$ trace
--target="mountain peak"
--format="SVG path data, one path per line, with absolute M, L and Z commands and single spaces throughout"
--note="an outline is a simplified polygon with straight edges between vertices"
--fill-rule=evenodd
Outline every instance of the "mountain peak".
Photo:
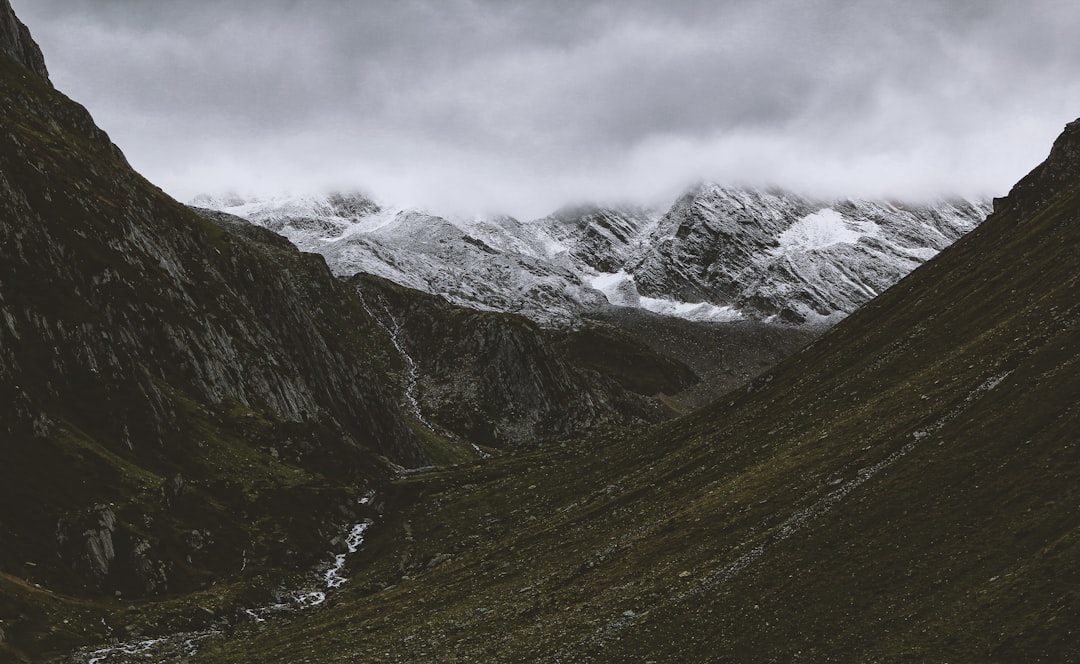
M 1080 177 L 1080 118 L 1067 124 L 1063 132 L 1055 142 L 1047 159 L 1016 184 L 1006 198 L 994 200 L 995 211 L 1012 208 L 1019 212 L 1022 217 L 1027 217 L 1041 209 L 1063 189 L 1075 183 Z
M 49 83 L 49 77 L 43 55 L 39 47 L 32 37 L 28 28 L 17 18 L 8 0 L 0 0 L 0 51 L 9 54 L 23 65 Z

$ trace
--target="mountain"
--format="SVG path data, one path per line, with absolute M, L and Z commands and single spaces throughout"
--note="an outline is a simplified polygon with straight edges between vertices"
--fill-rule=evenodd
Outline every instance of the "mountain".
M 200 661 L 255 662 L 282 652 L 311 660 L 620 662 L 629 661 L 1072 661 L 1080 645 L 1080 610 L 1075 591 L 1080 559 L 1080 408 L 1080 253 L 1080 122 L 1069 125 L 1047 162 L 1022 181 L 983 224 L 793 356 L 718 403 L 630 438 L 617 434 L 587 448 L 550 449 L 407 479 L 394 486 L 395 515 L 380 523 L 352 566 L 355 583 L 342 591 L 331 608 L 264 629 L 250 625 L 200 645 Z
M 797 323 L 837 320 L 884 291 L 973 228 L 991 211 L 986 202 L 950 201 L 925 206 L 857 200 L 813 202 L 789 193 L 737 190 L 705 184 L 682 197 L 661 222 L 644 252 L 627 267 L 642 294 L 731 306 L 754 315 Z
M 639 337 L 610 324 L 588 320 L 574 329 L 547 329 L 522 316 L 483 311 L 453 305 L 438 297 L 413 291 L 377 277 L 361 274 L 348 281 L 373 316 L 381 321 L 409 363 L 414 383 L 411 399 L 418 418 L 436 430 L 488 448 L 525 448 L 578 438 L 591 431 L 656 423 L 681 412 L 669 399 L 700 383 L 699 376 L 684 364 L 645 344 Z
M 27 27 L 20 21 L 11 8 L 9 0 L 0 0 L 0 51 L 7 54 L 32 72 L 46 84 L 51 85 L 43 55 L 39 47 L 33 39 Z
M 325 564 L 359 541 L 336 534 L 348 523 L 364 527 L 386 505 L 371 496 L 398 474 L 490 456 L 493 447 L 532 446 L 668 418 L 679 410 L 664 399 L 699 382 L 692 371 L 612 327 L 592 322 L 553 332 L 515 315 L 459 309 L 437 298 L 361 275 L 348 284 L 334 277 L 322 257 L 300 252 L 284 237 L 228 214 L 190 211 L 141 178 L 84 109 L 51 88 L 38 48 L 6 3 L 0 12 L 4 49 L 0 56 L 0 370 L 0 448 L 7 460 L 0 473 L 0 659 L 31 658 L 164 625 L 223 625 L 258 608 L 325 600 L 325 591 L 309 589 L 312 579 L 341 570 Z M 321 198 L 318 214 L 355 223 L 380 213 L 379 206 L 358 195 Z M 152 599 L 155 609 L 128 624 L 135 603 Z
M 238 579 L 260 577 L 267 583 L 310 567 L 330 546 L 326 533 L 361 510 L 355 496 L 390 479 L 401 468 L 431 463 L 412 415 L 399 406 L 401 359 L 384 331 L 318 256 L 302 254 L 280 236 L 248 224 L 213 223 L 187 210 L 131 170 L 122 154 L 82 107 L 52 89 L 37 47 L 4 0 L 0 8 L 0 266 L 0 516 L 0 658 L 107 637 L 99 613 L 87 633 L 85 614 L 141 598 L 170 596 L 215 587 L 226 605 L 241 590 Z
M 0 404 L 0 660 L 46 662 L 88 642 L 112 644 L 69 656 L 72 661 L 317 661 L 575 661 L 842 660 L 1068 661 L 1077 650 L 1078 481 L 1080 286 L 1080 123 L 1071 123 L 1047 160 L 1004 198 L 988 220 L 804 349 L 715 404 L 635 433 L 603 418 L 639 404 L 677 409 L 667 391 L 697 390 L 686 370 L 755 374 L 761 357 L 710 343 L 711 327 L 633 307 L 600 307 L 568 328 L 550 329 L 517 315 L 463 308 L 370 276 L 336 279 L 321 256 L 303 253 L 268 229 L 219 213 L 194 214 L 139 177 L 84 109 L 52 89 L 22 24 L 0 3 Z M 517 255 L 536 254 L 528 295 L 587 307 L 559 287 L 551 262 L 598 280 L 613 297 L 687 311 L 731 311 L 729 303 L 642 298 L 628 276 L 651 238 L 671 237 L 671 256 L 700 234 L 725 235 L 722 217 L 636 218 L 631 211 L 574 212 L 542 234 L 511 218 L 452 222 L 425 238 L 430 219 L 417 212 L 392 213 L 362 197 L 341 196 L 308 222 L 373 235 L 381 214 L 418 247 L 415 264 L 472 254 L 435 246 L 463 241 L 485 254 L 508 253 L 504 274 L 519 270 Z M 528 426 L 560 436 L 558 415 L 600 425 L 583 441 L 489 458 L 467 440 L 487 422 L 518 423 L 524 394 Z M 876 231 L 837 202 L 830 213 L 809 203 L 783 230 L 799 250 L 861 244 Z M 673 287 L 712 289 L 736 262 L 715 271 L 664 271 Z M 757 338 L 788 327 L 745 319 L 722 328 Z M 781 247 L 758 238 L 735 260 L 752 261 Z M 604 255 L 629 256 L 617 272 L 600 272 Z M 470 400 L 493 410 L 457 417 Z M 677 361 L 659 352 L 669 338 Z
M 330 204 L 330 197 L 306 197 L 248 201 L 238 205 L 221 205 L 222 199 L 198 198 L 192 203 L 198 208 L 216 210 L 236 215 L 282 234 L 302 250 L 322 254 L 336 275 L 348 277 L 361 273 L 372 274 L 413 289 L 444 297 L 449 302 L 482 310 L 526 314 L 539 321 L 551 324 L 569 324 L 576 321 L 581 301 L 597 307 L 603 305 L 603 295 L 584 288 L 556 238 L 508 217 L 485 220 L 452 220 L 415 210 L 373 207 L 368 215 L 340 215 Z M 359 204 L 368 199 L 360 194 L 344 197 Z
M 566 208 L 546 218 L 525 222 L 510 217 L 455 219 L 413 210 L 381 207 L 363 194 L 247 200 L 236 196 L 196 198 L 192 205 L 235 214 L 282 234 L 303 250 L 322 254 L 337 275 L 370 273 L 475 309 L 522 314 L 546 326 L 571 326 L 584 317 L 613 305 L 693 320 L 724 322 L 748 319 L 812 326 L 835 322 L 884 290 L 978 224 L 991 209 L 989 201 L 947 201 L 917 205 L 856 200 L 817 202 L 787 192 L 735 189 L 707 183 L 690 190 L 663 216 L 641 208 L 585 206 Z

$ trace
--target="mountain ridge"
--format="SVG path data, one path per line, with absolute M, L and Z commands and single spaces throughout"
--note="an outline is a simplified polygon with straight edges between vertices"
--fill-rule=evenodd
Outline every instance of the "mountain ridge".
M 815 201 L 778 190 L 737 189 L 704 182 L 689 190 L 663 215 L 639 208 L 587 205 L 565 208 L 547 217 L 525 222 L 509 217 L 460 219 L 375 204 L 363 196 L 360 217 L 325 214 L 333 206 L 317 197 L 248 200 L 238 197 L 197 197 L 191 204 L 233 213 L 284 235 L 303 249 L 323 254 L 339 277 L 368 272 L 468 307 L 523 314 L 544 325 L 571 326 L 582 316 L 609 305 L 647 309 L 659 314 L 699 320 L 731 321 L 746 318 L 797 325 L 829 325 L 886 288 L 973 227 L 992 209 L 988 201 L 946 201 L 917 205 L 851 200 Z
M 409 405 L 414 348 L 439 339 L 399 340 L 398 314 L 413 306 L 421 320 L 444 305 L 407 294 L 381 318 L 331 273 L 323 257 L 303 253 L 271 231 L 221 215 L 195 215 L 136 174 L 84 111 L 3 51 L 0 63 L 0 402 L 7 404 L 0 431 L 0 590 L 0 658 L 41 662 L 88 641 L 135 640 L 69 659 L 184 659 L 230 662 L 294 659 L 372 661 L 816 661 L 845 660 L 1068 661 L 1078 651 L 1080 542 L 1080 301 L 1080 156 L 1073 122 L 1044 163 L 980 225 L 797 353 L 718 402 L 637 433 L 602 430 L 580 443 L 491 458 L 435 437 Z M 538 292 L 558 304 L 557 276 L 574 265 L 557 238 L 518 236 L 520 221 L 499 217 L 472 236 L 448 221 L 425 242 L 462 241 L 449 255 L 495 255 L 506 245 L 567 259 L 553 267 L 536 263 Z M 809 210 L 747 256 L 783 257 L 860 242 L 874 230 L 854 211 Z M 506 371 L 501 359 L 538 336 L 534 322 L 495 313 L 526 338 L 498 330 L 475 365 Z M 386 211 L 346 200 L 333 202 L 329 229 L 350 228 Z M 735 216 L 691 219 L 671 236 L 688 244 L 723 233 Z M 593 231 L 590 252 L 623 246 L 612 219 L 594 219 Z M 714 288 L 724 274 L 683 272 L 673 287 Z M 588 337 L 569 354 L 585 366 L 612 337 Z M 336 590 L 302 595 L 310 611 L 282 610 L 313 577 Z M 442 469 L 420 465 L 461 451 L 473 463 Z M 428 350 L 433 365 L 448 365 L 457 351 L 450 343 Z M 431 227 L 414 212 L 400 221 L 416 237 Z M 642 299 L 628 273 L 609 290 Z
M 263 578 L 268 587 L 308 573 L 330 546 L 324 532 L 365 511 L 356 496 L 389 480 L 400 466 L 419 467 L 431 462 L 411 417 L 398 403 L 400 359 L 376 323 L 317 256 L 302 253 L 266 229 L 215 223 L 189 211 L 137 174 L 84 108 L 68 99 L 5 50 L 0 52 L 0 282 L 0 445 L 6 461 L 0 468 L 0 614 L 4 629 L 0 660 L 30 652 L 53 652 L 114 634 L 102 618 L 141 598 L 160 598 L 217 587 L 219 608 L 239 601 L 243 576 Z
M 52 86 L 41 49 L 33 39 L 27 26 L 21 22 L 15 14 L 8 0 L 0 0 L 0 50 L 10 55 L 18 62 Z
M 1044 205 L 1033 216 L 1022 217 L 1011 199 L 980 226 L 805 348 L 721 401 L 632 437 L 602 440 L 587 450 L 549 450 L 399 482 L 401 517 L 384 525 L 355 573 L 370 585 L 343 593 L 334 611 L 283 624 L 271 632 L 245 629 L 202 650 L 206 661 L 251 661 L 286 648 L 304 657 L 378 658 L 383 661 L 469 660 L 579 662 L 670 661 L 1071 661 L 1080 642 L 1080 610 L 1074 592 L 1080 553 L 1080 440 L 1080 371 L 1080 261 L 1080 176 L 1055 191 L 1035 192 Z M 385 562 L 403 550 L 415 564 L 402 571 Z

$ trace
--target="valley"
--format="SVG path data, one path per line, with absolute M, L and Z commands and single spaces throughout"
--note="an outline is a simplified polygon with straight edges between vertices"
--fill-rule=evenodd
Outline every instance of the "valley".
M 698 184 L 663 211 L 624 205 L 567 207 L 541 219 L 454 218 L 350 193 L 265 199 L 204 195 L 183 206 L 139 174 L 86 110 L 54 87 L 40 49 L 6 0 L 0 4 L 0 453 L 0 662 L 354 662 L 1071 661 L 1080 646 L 1080 470 L 1080 120 L 1068 124 L 1046 159 L 1002 198 L 913 202 L 806 196 L 777 189 Z

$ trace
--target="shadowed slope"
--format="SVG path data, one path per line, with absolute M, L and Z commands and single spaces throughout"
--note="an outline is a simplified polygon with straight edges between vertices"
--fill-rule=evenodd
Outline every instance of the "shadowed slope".
M 86 111 L 50 87 L 30 37 L 4 1 L 0 8 L 0 433 L 0 615 L 6 637 L 0 646 L 33 649 L 106 637 L 97 605 L 82 603 L 80 620 L 65 628 L 72 598 L 168 596 L 272 569 L 306 569 L 329 545 L 319 530 L 348 517 L 337 506 L 354 502 L 349 491 L 388 479 L 391 460 L 414 467 L 428 462 L 397 402 L 397 356 L 378 326 L 316 256 L 302 254 L 267 231 L 237 234 L 198 217 L 137 175 Z
M 413 479 L 399 486 L 399 500 L 415 502 L 398 523 L 385 525 L 364 554 L 369 563 L 334 608 L 267 632 L 241 633 L 205 652 L 206 661 L 251 661 L 286 652 L 321 660 L 378 658 L 382 661 L 983 661 L 1068 661 L 1080 644 L 1080 602 L 1075 591 L 1080 560 L 1080 300 L 1080 181 L 1050 177 L 1038 197 L 1043 203 L 1027 218 L 1008 200 L 984 225 L 738 395 L 631 441 L 614 441 L 595 450 L 504 459 L 472 470 Z

